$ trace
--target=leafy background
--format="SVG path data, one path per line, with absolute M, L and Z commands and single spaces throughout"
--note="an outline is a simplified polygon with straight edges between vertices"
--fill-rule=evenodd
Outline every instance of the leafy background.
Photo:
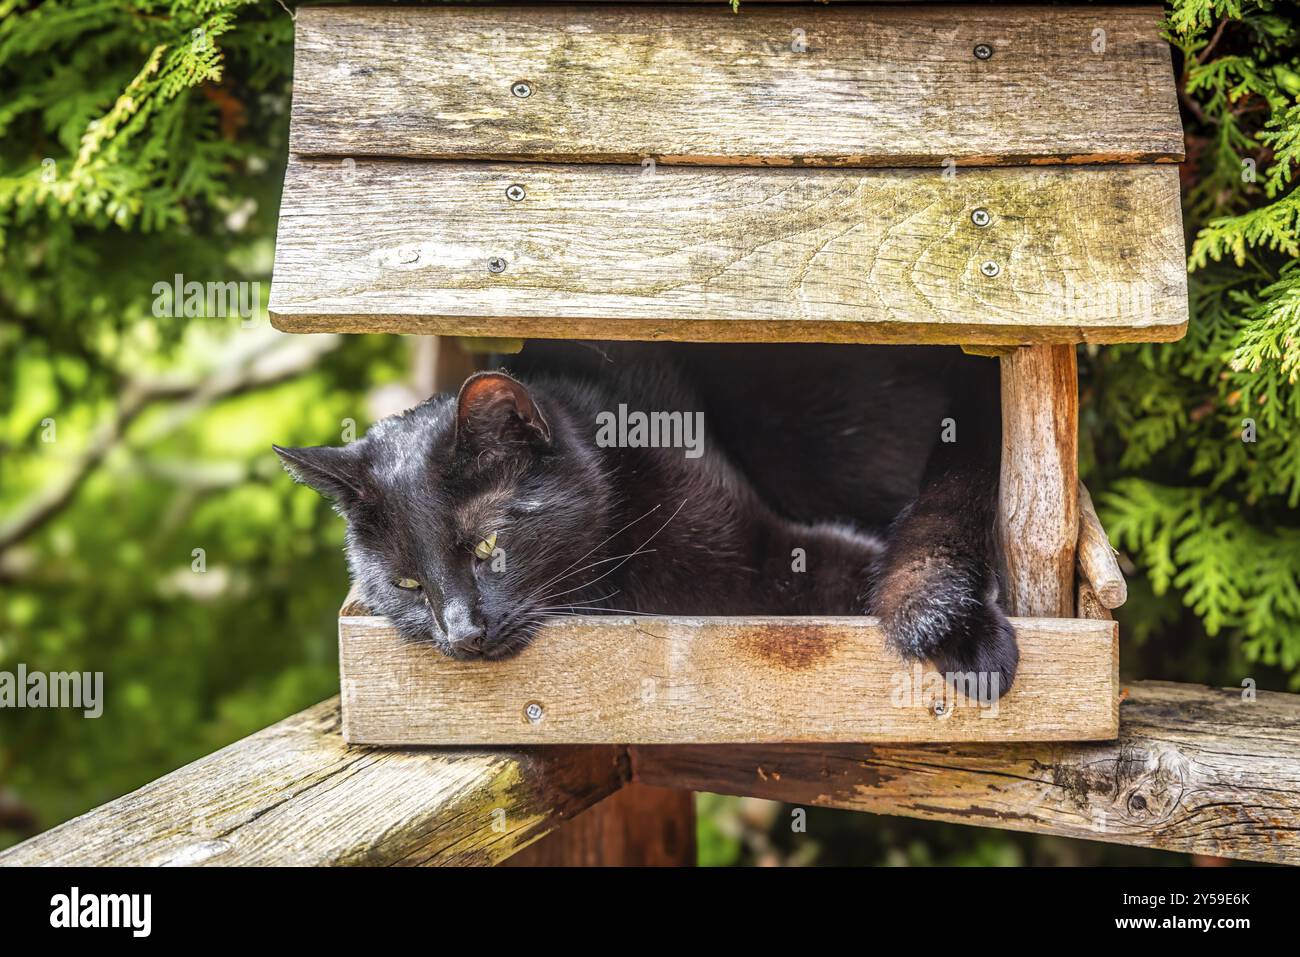
M 316 495 L 284 479 L 268 445 L 339 442 L 350 420 L 362 431 L 411 370 L 411 343 L 399 337 L 288 337 L 271 331 L 262 310 L 251 321 L 155 317 L 153 284 L 173 278 L 259 282 L 265 303 L 286 145 L 292 62 L 292 5 L 269 0 L 0 0 L 0 669 L 105 671 L 105 716 L 91 722 L 68 710 L 0 711 L 0 847 L 60 822 L 337 691 L 333 619 L 347 584 L 340 553 L 342 525 Z M 1300 40 L 1293 6 L 1261 0 L 1175 0 L 1167 15 L 1189 148 L 1183 173 L 1192 303 L 1190 334 L 1179 344 L 1088 349 L 1081 352 L 1083 470 L 1130 572 L 1131 600 L 1121 612 L 1124 675 L 1300 691 L 1300 199 L 1293 186 L 1300 157 Z M 701 795 L 701 862 L 781 864 L 1185 863 L 1182 855 L 809 808 L 807 833 L 791 833 L 791 808 L 767 802 Z M 1253 419 L 1257 442 L 1242 441 L 1244 419 Z M 207 570 L 192 570 L 199 548 Z

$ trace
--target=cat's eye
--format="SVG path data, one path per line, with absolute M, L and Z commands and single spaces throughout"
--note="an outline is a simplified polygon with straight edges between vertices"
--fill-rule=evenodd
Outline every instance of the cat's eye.
M 393 584 L 397 587 L 404 590 L 420 590 L 421 586 L 417 580 L 410 578 L 401 578 L 393 580 Z
M 474 555 L 481 560 L 486 560 L 491 558 L 496 546 L 497 534 L 493 532 L 477 544 L 474 548 Z

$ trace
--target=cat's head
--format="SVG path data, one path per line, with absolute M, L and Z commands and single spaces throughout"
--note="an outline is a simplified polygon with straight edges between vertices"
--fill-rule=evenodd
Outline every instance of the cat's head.
M 501 659 L 527 645 L 550 609 L 587 597 L 573 589 L 591 576 L 571 574 L 602 541 L 609 507 L 609 484 L 590 442 L 576 429 L 562 402 L 534 392 L 504 373 L 478 373 L 467 380 L 457 396 L 435 396 L 414 409 L 376 423 L 363 438 L 344 447 L 275 448 L 291 475 L 331 499 L 348 523 L 346 551 L 352 579 L 372 613 L 388 617 L 405 638 L 431 643 L 450 657 Z

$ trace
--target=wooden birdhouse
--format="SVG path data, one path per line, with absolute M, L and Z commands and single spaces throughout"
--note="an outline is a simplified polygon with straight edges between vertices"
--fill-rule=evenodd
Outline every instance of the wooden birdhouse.
M 1123 601 L 1124 583 L 1078 476 L 1076 345 L 1175 340 L 1186 330 L 1187 301 L 1177 165 L 1184 153 L 1169 50 L 1159 31 L 1159 8 L 746 4 L 738 17 L 724 5 L 608 4 L 299 9 L 290 149 L 269 310 L 285 332 L 385 332 L 487 337 L 947 344 L 998 355 L 1002 368 L 1003 440 L 999 523 L 1021 663 L 1015 687 L 992 709 L 893 700 L 890 676 L 907 668 L 886 649 L 874 619 L 586 619 L 554 626 L 519 657 L 505 662 L 458 662 L 401 641 L 388 623 L 350 601 L 339 619 L 345 737 L 360 744 L 431 744 L 1076 740 L 1112 739 L 1118 730 L 1118 634 L 1107 609 Z

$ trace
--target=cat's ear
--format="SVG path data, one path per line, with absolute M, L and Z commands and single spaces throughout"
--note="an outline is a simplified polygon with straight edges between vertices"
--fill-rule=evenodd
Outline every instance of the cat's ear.
M 363 456 L 357 444 L 341 447 L 328 446 L 291 448 L 272 446 L 291 476 L 300 483 L 309 486 L 345 507 L 353 505 L 365 497 L 363 475 Z
M 469 377 L 462 386 L 457 399 L 456 437 L 457 445 L 516 445 L 522 442 L 538 447 L 549 446 L 551 439 L 550 427 L 527 388 L 509 375 L 497 372 L 480 372 Z

